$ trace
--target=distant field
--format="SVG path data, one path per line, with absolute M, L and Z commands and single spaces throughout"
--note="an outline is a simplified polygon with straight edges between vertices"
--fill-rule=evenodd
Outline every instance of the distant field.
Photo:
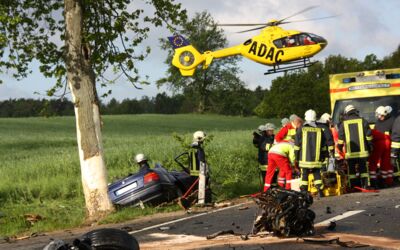
M 0 118 L 0 235 L 9 235 L 25 231 L 34 232 L 77 226 L 81 223 L 84 216 L 84 205 L 80 177 L 80 169 L 76 142 L 74 117 L 54 117 L 50 118 Z M 268 121 L 257 118 L 246 118 L 209 115 L 122 115 L 118 116 L 103 116 L 103 138 L 109 182 L 136 170 L 131 157 L 140 152 L 147 154 L 153 163 L 158 162 L 170 168 L 179 168 L 173 164 L 173 157 L 182 151 L 181 145 L 171 134 L 176 133 L 189 139 L 195 130 L 204 130 L 214 138 L 206 147 L 206 153 L 212 169 L 212 182 L 219 199 L 225 198 L 256 191 L 259 184 L 256 156 L 256 150 L 251 143 L 253 130 L 260 124 L 264 124 Z M 28 213 L 40 214 L 44 219 L 33 225 L 25 222 L 23 215 Z M 110 217 L 118 217 L 118 213 L 126 215 L 127 211 L 120 211 Z M 130 218 L 129 214 L 122 217 Z

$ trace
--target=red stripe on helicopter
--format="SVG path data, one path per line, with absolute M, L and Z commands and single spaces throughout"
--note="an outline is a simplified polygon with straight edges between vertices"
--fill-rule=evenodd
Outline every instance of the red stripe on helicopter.
M 342 88 L 330 89 L 330 93 L 346 92 L 349 91 L 353 90 L 357 90 L 358 89 L 349 89 L 352 87 L 348 87 L 346 88 Z M 392 83 L 391 82 L 390 87 L 400 87 L 400 83 Z M 361 88 L 358 90 L 364 89 L 374 89 L 372 88 Z M 362 86 L 364 85 L 359 85 Z

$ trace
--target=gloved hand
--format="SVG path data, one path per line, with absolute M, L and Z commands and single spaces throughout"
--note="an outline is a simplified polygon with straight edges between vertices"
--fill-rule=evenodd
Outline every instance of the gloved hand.
M 399 153 L 395 152 L 392 151 L 390 155 L 391 158 L 398 158 L 398 154 Z

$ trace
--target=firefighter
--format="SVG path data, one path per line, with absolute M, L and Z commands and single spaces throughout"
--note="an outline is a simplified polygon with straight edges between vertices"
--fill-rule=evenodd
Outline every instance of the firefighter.
M 266 192 L 271 186 L 272 181 L 276 172 L 276 169 L 279 168 L 278 183 L 279 186 L 289 190 L 291 189 L 292 170 L 292 166 L 294 166 L 295 161 L 294 148 L 292 144 L 287 142 L 281 142 L 272 146 L 268 153 L 268 166 L 267 173 L 265 177 L 264 192 Z
M 150 166 L 149 166 L 147 157 L 144 154 L 140 153 L 135 156 L 135 160 L 136 162 L 139 166 L 139 172 L 146 171 L 146 173 L 149 169 L 150 171 Z
M 190 162 L 189 160 L 190 171 L 190 175 L 193 176 L 199 176 L 200 166 L 202 163 L 206 164 L 205 153 L 203 148 L 202 145 L 206 137 L 206 136 L 205 132 L 201 131 L 196 131 L 193 135 L 193 142 L 191 145 L 192 150 L 189 151 L 189 156 Z
M 189 164 L 190 168 L 190 176 L 199 176 L 199 186 L 198 188 L 199 192 L 198 201 L 200 204 L 207 203 L 211 203 L 212 201 L 211 182 L 209 174 L 209 169 L 208 165 L 206 161 L 206 157 L 205 152 L 202 146 L 206 137 L 206 133 L 202 131 L 196 131 L 193 135 L 193 142 L 191 145 L 192 150 L 189 151 L 189 156 L 190 160 L 191 160 Z M 204 191 L 204 198 L 203 196 L 201 190 Z
M 275 141 L 278 142 L 283 142 L 281 141 L 290 142 L 294 143 L 294 138 L 296 133 L 296 129 L 300 127 L 302 124 L 302 119 L 297 116 L 297 115 L 294 114 L 289 117 L 289 123 L 288 123 L 283 127 L 280 130 L 276 135 L 275 137 Z
M 346 146 L 345 158 L 348 166 L 348 179 L 350 188 L 360 185 L 363 188 L 369 188 L 369 175 L 367 167 L 367 159 L 373 147 L 371 130 L 367 121 L 363 118 L 359 116 L 358 111 L 353 105 L 347 105 L 344 110 L 344 115 L 343 120 L 339 127 L 338 148 L 341 152 L 345 144 Z
M 390 158 L 391 148 L 391 141 L 390 137 L 393 124 L 394 118 L 388 113 L 389 109 L 383 106 L 379 106 L 376 110 L 375 114 L 377 119 L 374 129 L 372 130 L 373 142 L 373 150 L 369 158 L 369 167 L 370 181 L 371 187 L 376 188 L 378 187 L 377 176 L 377 166 L 380 162 L 380 172 L 382 180 L 382 183 L 384 187 L 393 185 L 393 168 L 391 164 Z
M 303 126 L 297 130 L 295 140 L 295 145 L 294 147 L 296 159 L 301 170 L 301 180 L 300 191 L 308 191 L 308 178 L 309 174 L 313 174 L 314 178 L 314 184 L 318 191 L 318 196 L 323 198 L 323 185 L 321 177 L 321 172 L 320 170 L 323 164 L 323 155 L 326 155 L 326 140 L 322 128 L 317 126 L 316 121 L 316 112 L 312 109 L 305 111 L 305 122 Z
M 268 165 L 268 152 L 269 150 L 272 146 L 274 142 L 274 135 L 275 125 L 271 123 L 268 123 L 263 126 L 262 136 L 263 138 L 259 145 L 259 160 L 260 168 L 262 179 L 266 178 L 265 177 Z
M 332 133 L 331 128 L 333 124 L 331 119 L 331 115 L 327 113 L 324 113 L 316 123 L 318 127 L 322 128 L 326 143 L 327 147 L 327 151 L 329 155 L 325 155 L 327 156 L 325 157 L 334 158 L 334 146 L 335 146 L 333 137 Z
M 391 153 L 390 158 L 391 156 L 391 162 L 394 168 L 394 172 L 393 174 L 395 178 L 395 180 L 399 181 L 400 179 L 400 169 L 399 165 L 400 153 L 400 116 L 397 116 L 394 121 L 392 128 L 391 141 Z

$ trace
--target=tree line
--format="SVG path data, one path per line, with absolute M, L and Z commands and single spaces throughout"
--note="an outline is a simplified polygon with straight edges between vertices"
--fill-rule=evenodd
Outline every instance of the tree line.
M 147 113 L 168 114 L 191 113 L 197 112 L 197 103 L 190 93 L 170 95 L 164 92 L 162 92 L 153 97 L 144 96 L 139 99 L 124 99 L 120 101 L 113 98 L 107 103 L 100 102 L 100 109 L 102 113 L 107 115 L 124 114 L 143 114 Z M 255 90 L 248 89 L 242 86 L 236 89 L 222 88 L 212 93 L 208 100 L 206 112 L 225 115 L 234 115 L 247 116 L 254 115 L 254 109 L 262 100 L 264 96 L 265 90 L 258 86 Z M 74 115 L 74 105 L 70 100 L 64 99 L 29 99 L 22 98 L 18 99 L 12 99 L 0 101 L 0 117 L 26 117 L 43 116 L 47 117 L 52 116 L 70 116 Z
M 279 118 L 286 117 L 293 113 L 301 115 L 307 110 L 311 108 L 320 114 L 326 112 L 330 113 L 329 79 L 329 75 L 332 74 L 372 70 L 392 68 L 396 68 L 400 67 L 400 45 L 394 52 L 380 60 L 376 55 L 372 54 L 367 55 L 363 60 L 359 60 L 352 58 L 347 58 L 341 55 L 330 55 L 323 62 L 319 62 L 313 65 L 306 70 L 302 70 L 289 72 L 273 80 L 270 88 L 265 91 L 265 95 L 263 100 L 254 110 L 258 116 L 268 118 Z

